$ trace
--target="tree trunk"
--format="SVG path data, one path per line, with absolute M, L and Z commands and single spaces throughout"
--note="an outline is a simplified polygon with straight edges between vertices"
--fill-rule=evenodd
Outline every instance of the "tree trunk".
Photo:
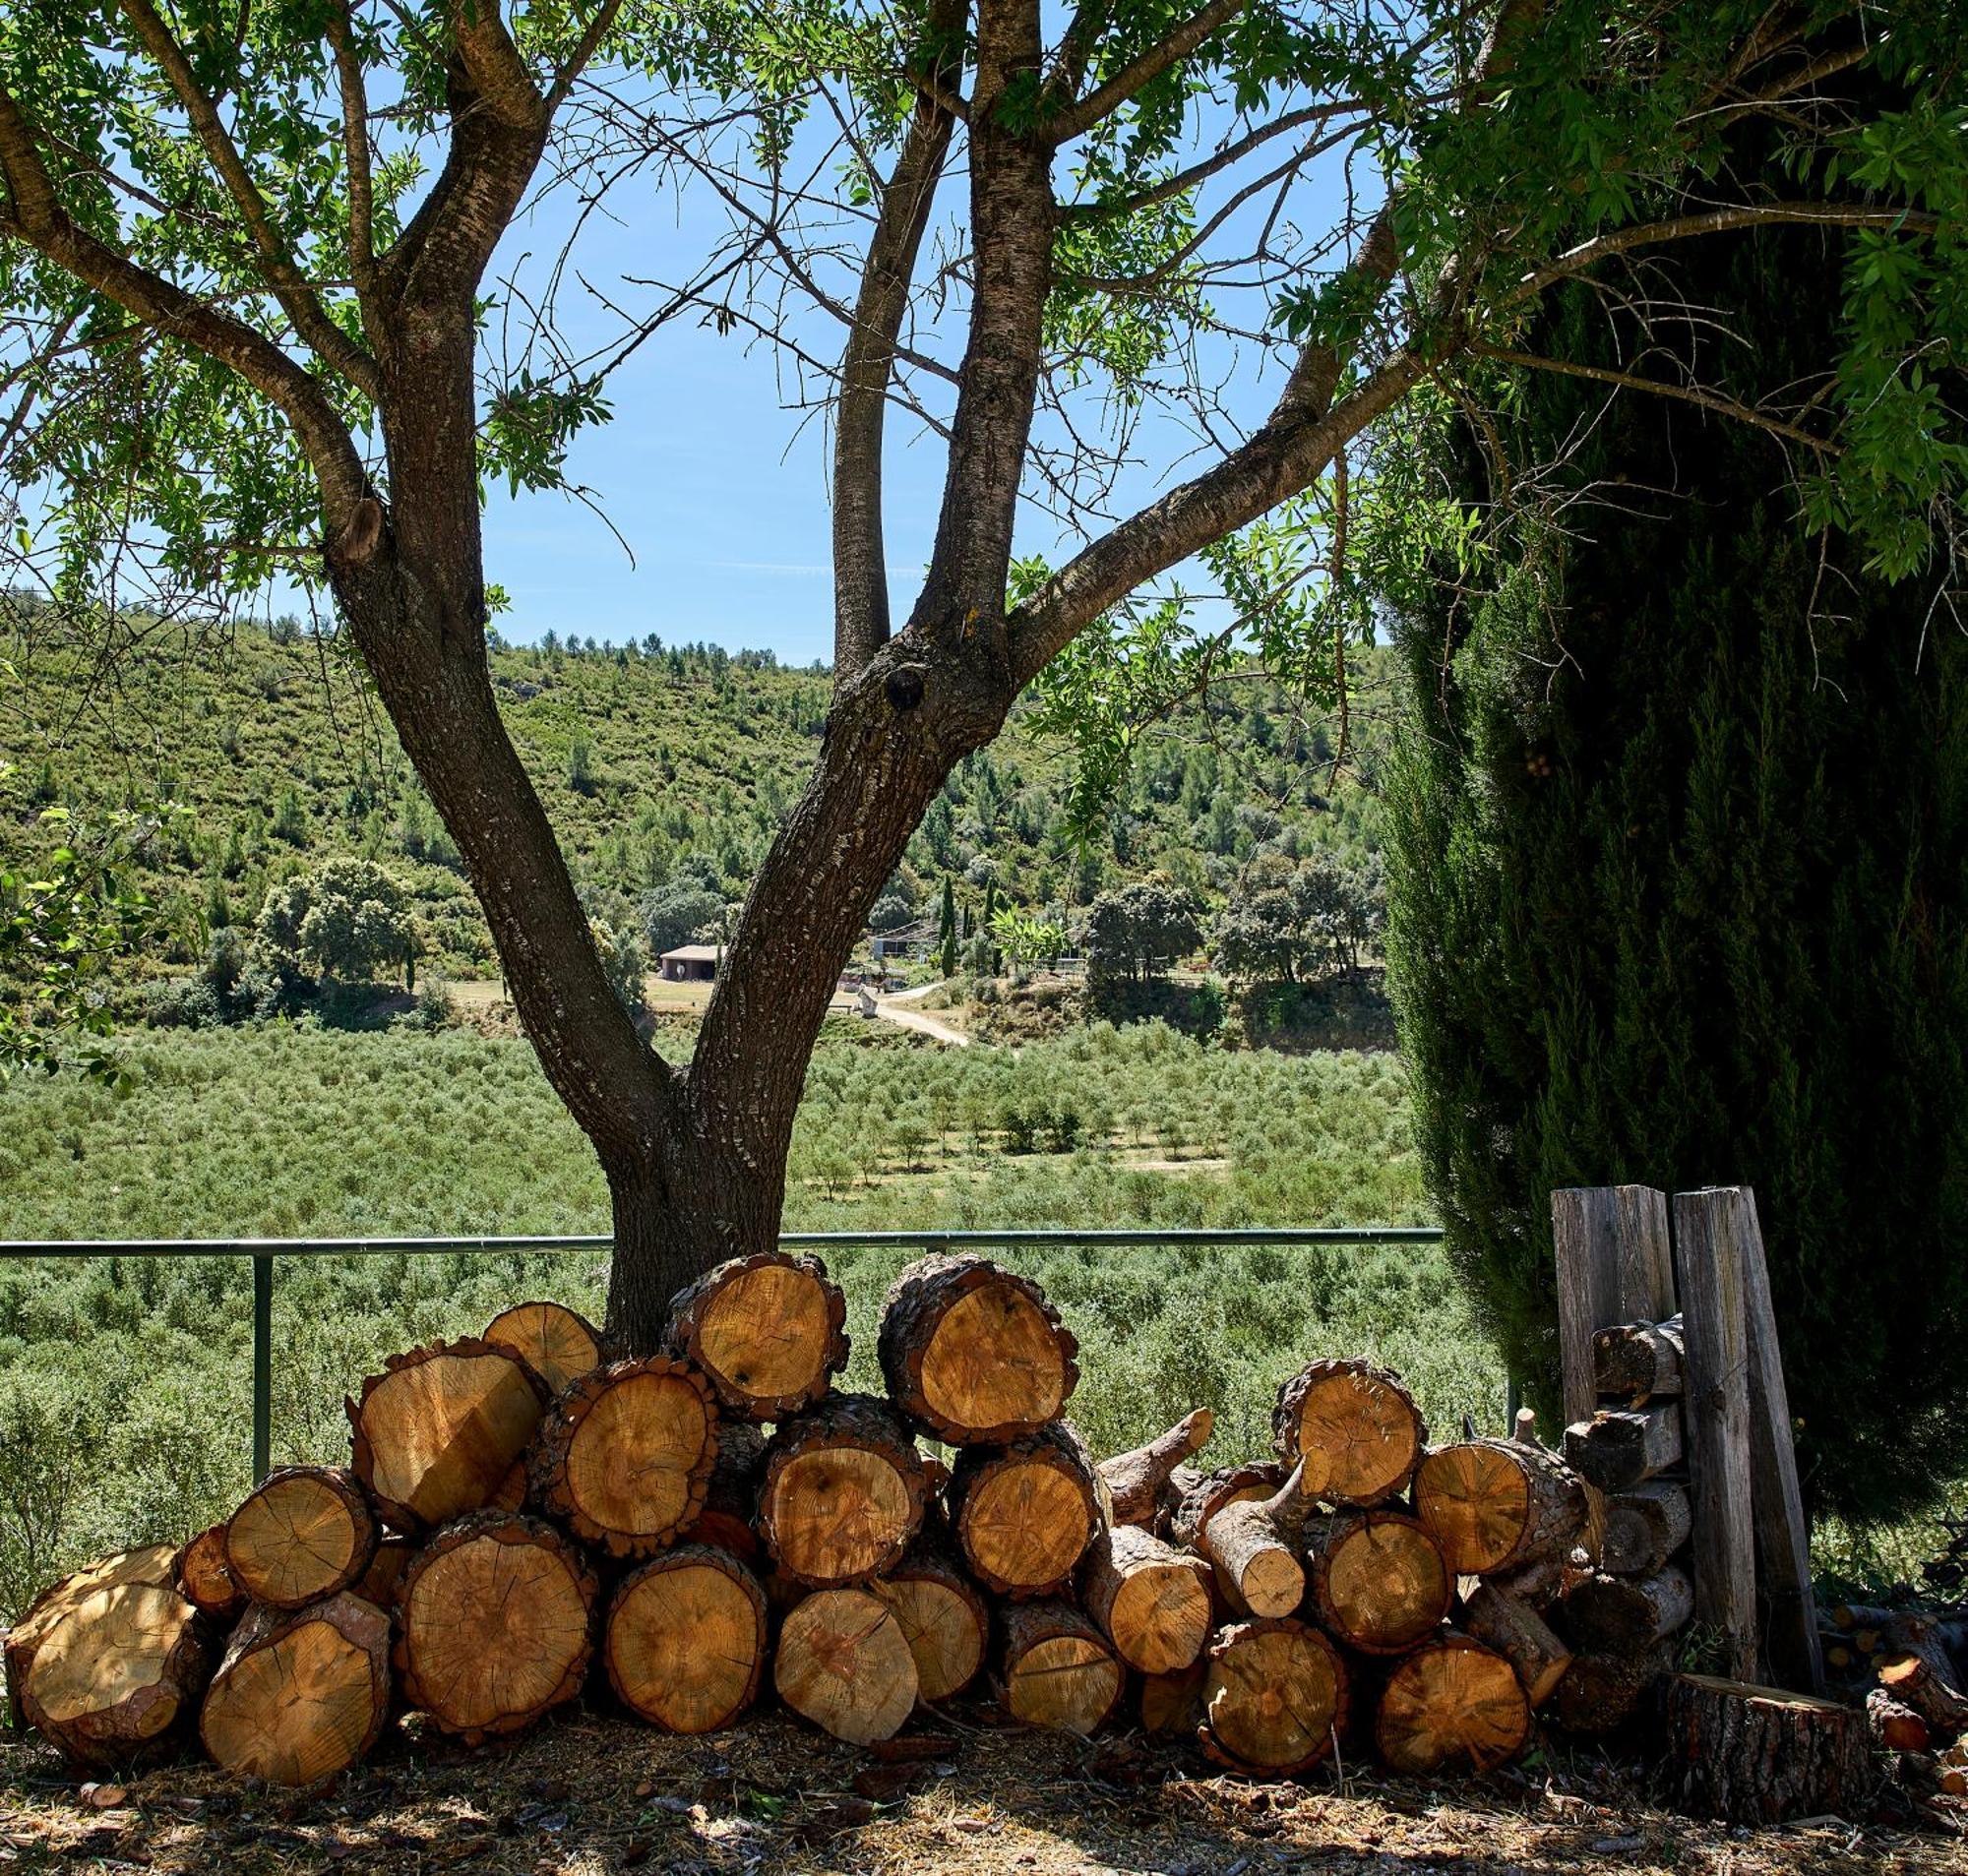
M 1198 1660 L 1210 1632 L 1213 1600 L 1209 1563 L 1195 1555 L 1179 1552 L 1137 1525 L 1118 1525 L 1098 1537 L 1086 1563 L 1082 1588 L 1084 1605 L 1128 1666 L 1151 1675 L 1180 1671 Z
M 1676 1675 L 1668 1686 L 1667 1715 L 1671 1756 L 1679 1769 L 1679 1799 L 1691 1812 L 1749 1825 L 1770 1826 L 1793 1818 L 1833 1814 L 1853 1818 L 1866 1816 L 1874 1781 L 1864 1711 L 1756 1685 L 1704 1676 Z
M 1511 1664 L 1533 1712 L 1542 1707 L 1565 1678 L 1573 1659 L 1570 1651 L 1532 1605 L 1496 1584 L 1480 1582 L 1465 1601 L 1460 1622 L 1470 1637 L 1495 1650 Z

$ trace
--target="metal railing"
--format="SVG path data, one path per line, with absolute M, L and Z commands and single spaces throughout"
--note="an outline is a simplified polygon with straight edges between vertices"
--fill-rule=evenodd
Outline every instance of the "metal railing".
M 0 1259 L 162 1258 L 240 1257 L 250 1259 L 253 1272 L 252 1342 L 252 1435 L 254 1483 L 266 1478 L 271 1462 L 273 1303 L 277 1261 L 288 1257 L 458 1254 L 492 1255 L 556 1251 L 613 1251 L 612 1234 L 435 1238 L 0 1241 Z M 821 1251 L 903 1247 L 926 1253 L 962 1249 L 993 1250 L 1090 1246 L 1217 1249 L 1267 1244 L 1282 1247 L 1440 1242 L 1443 1234 L 1438 1227 L 1350 1226 L 1297 1229 L 1020 1229 L 784 1233 L 778 1238 L 782 1249 Z M 1514 1416 L 1517 1388 L 1510 1380 L 1506 1424 Z

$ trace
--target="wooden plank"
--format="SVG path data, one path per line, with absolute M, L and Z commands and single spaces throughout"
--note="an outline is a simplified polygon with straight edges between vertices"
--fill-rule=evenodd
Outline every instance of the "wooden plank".
M 1611 1187 L 1556 1188 L 1551 1195 L 1562 1369 L 1564 1421 L 1568 1424 L 1590 1419 L 1596 1405 L 1592 1345 L 1594 1330 L 1628 1318 L 1619 1305 L 1618 1193 Z
M 1692 1552 L 1698 1616 L 1723 1642 L 1732 1676 L 1740 1680 L 1760 1680 L 1755 1592 L 1755 1562 L 1751 1459 L 1749 1361 L 1744 1281 L 1746 1240 L 1753 1218 L 1741 1187 L 1715 1187 L 1675 1194 L 1675 1241 L 1687 1365 L 1685 1406 L 1693 1505 Z
M 1772 1677 L 1782 1686 L 1818 1695 L 1825 1689 L 1810 1563 L 1809 1533 L 1797 1472 L 1789 1407 L 1767 1264 L 1753 1189 L 1744 1186 L 1743 1278 L 1750 1384 L 1752 1490 L 1764 1649 Z

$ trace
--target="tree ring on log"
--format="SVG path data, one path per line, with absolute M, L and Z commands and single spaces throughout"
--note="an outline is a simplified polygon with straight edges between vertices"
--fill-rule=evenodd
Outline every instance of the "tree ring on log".
M 1278 1617 L 1234 1624 L 1221 1630 L 1206 1652 L 1207 1671 L 1202 1690 L 1203 1746 L 1214 1756 L 1235 1766 L 1278 1776 L 1307 1770 L 1327 1758 L 1346 1720 L 1349 1701 L 1348 1678 L 1342 1658 L 1323 1634 L 1296 1618 Z
M 1426 1440 L 1426 1428 L 1412 1396 L 1396 1375 L 1362 1359 L 1316 1361 L 1282 1383 L 1272 1419 L 1276 1452 L 1287 1467 L 1304 1462 L 1304 1494 L 1339 1505 L 1372 1506 L 1404 1489 L 1420 1459 Z
M 1400 1655 L 1432 1634 L 1447 1615 L 1455 1585 L 1436 1542 L 1417 1519 L 1380 1510 L 1336 1518 L 1314 1542 L 1314 1596 L 1322 1623 L 1348 1645 L 1369 1654 Z
M 859 1584 L 897 1561 L 920 1528 L 928 1501 L 928 1476 L 907 1426 L 884 1402 L 867 1396 L 839 1395 L 777 1428 L 768 1445 L 759 1500 L 758 1529 L 772 1557 L 795 1580 L 811 1588 L 837 1588 Z
M 1411 1775 L 1426 1775 L 1453 1766 L 1485 1773 L 1510 1760 L 1522 1749 L 1529 1732 L 1529 1709 L 1526 1695 L 1510 1664 L 1493 1651 L 1463 1637 L 1448 1635 L 1396 1663 L 1384 1689 L 1376 1719 L 1376 1744 L 1390 1768 Z
M 251 1601 L 288 1611 L 346 1589 L 361 1577 L 372 1559 L 379 1536 L 376 1521 L 360 1483 L 352 1473 L 338 1468 L 300 1466 L 275 1472 L 244 1500 L 225 1528 L 225 1558 L 231 1577 Z
M 750 1570 L 724 1549 L 692 1544 L 668 1551 L 631 1573 L 616 1592 L 607 1619 L 605 1662 L 616 1692 L 639 1716 L 669 1732 L 687 1734 L 718 1730 L 735 1721 L 755 1699 L 769 1651 L 765 1593 Z
M 1076 1433 L 1062 1422 L 995 1453 L 971 1448 L 960 1457 L 950 1487 L 958 1543 L 975 1576 L 990 1590 L 1020 1600 L 1051 1596 L 1066 1586 L 1105 1521 L 1106 1490 Z
M 884 1603 L 863 1589 L 814 1591 L 784 1617 L 774 1661 L 774 1681 L 781 1698 L 795 1712 L 839 1739 L 865 1746 L 894 1736 L 913 1710 L 920 1690 L 913 1656 L 898 1622 Z
M 548 1300 L 518 1303 L 497 1315 L 484 1332 L 483 1341 L 513 1351 L 531 1365 L 554 1396 L 603 1363 L 601 1335 L 583 1314 L 565 1305 Z
M 707 1375 L 725 1415 L 750 1422 L 782 1422 L 824 1399 L 849 1356 L 844 1296 L 818 1258 L 771 1250 L 724 1261 L 675 1297 L 664 1344 L 669 1353 L 689 1359 Z

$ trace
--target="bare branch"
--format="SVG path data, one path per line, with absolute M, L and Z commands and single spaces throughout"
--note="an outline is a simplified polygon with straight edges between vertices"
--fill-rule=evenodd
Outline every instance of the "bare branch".
M 1203 159 L 1126 199 L 1110 202 L 1097 201 L 1063 205 L 1060 213 L 1064 221 L 1099 219 L 1123 216 L 1186 193 L 1236 162 L 1267 141 L 1307 124 L 1319 122 L 1356 107 L 1355 99 L 1287 112 Z
M 572 54 L 556 75 L 546 99 L 546 108 L 550 114 L 558 110 L 588 64 L 619 13 L 621 0 L 602 0 Z
M 1050 120 L 1045 134 L 1057 146 L 1086 133 L 1164 72 L 1190 54 L 1244 9 L 1248 0 L 1210 0 L 1154 46 L 1147 49 L 1087 95 Z

